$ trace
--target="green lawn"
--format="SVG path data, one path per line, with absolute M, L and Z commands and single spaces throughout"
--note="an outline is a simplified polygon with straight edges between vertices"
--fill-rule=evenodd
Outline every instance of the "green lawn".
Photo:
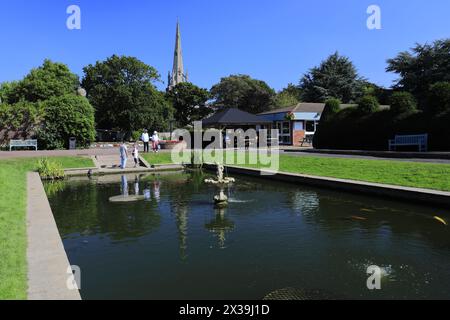
M 26 172 L 35 170 L 36 166 L 37 158 L 29 159 L 0 160 L 0 271 L 0 300 L 11 299 L 26 299 L 27 283 L 26 242 Z M 87 158 L 73 157 L 56 157 L 52 159 L 61 163 L 64 168 L 73 168 L 92 167 L 93 163 L 91 159 Z
M 440 164 L 409 162 L 390 160 L 376 160 L 333 158 L 308 156 L 299 157 L 290 155 L 280 154 L 279 171 L 283 172 L 305 174 L 326 177 L 338 178 L 411 187 L 423 188 L 446 191 L 450 191 L 450 165 L 446 164 Z M 172 162 L 170 153 L 149 154 L 148 159 L 152 164 L 167 164 Z M 248 164 L 248 160 L 243 164 L 239 165 L 254 168 L 264 168 L 264 166 L 257 164 Z M 229 164 L 234 164 L 233 162 L 225 161 Z M 246 156 L 248 158 L 248 152 Z
M 171 153 L 169 152 L 161 152 L 159 153 L 153 153 L 141 154 L 142 156 L 149 164 L 154 165 L 172 164 Z

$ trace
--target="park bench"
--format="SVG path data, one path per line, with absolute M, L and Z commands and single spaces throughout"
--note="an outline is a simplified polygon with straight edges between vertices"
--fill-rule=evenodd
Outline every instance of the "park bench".
M 314 135 L 304 135 L 306 136 L 302 139 L 301 143 L 301 147 L 302 147 L 306 144 L 311 146 L 313 143 Z
M 428 134 L 424 134 L 420 135 L 396 135 L 394 139 L 393 140 L 389 140 L 389 151 L 393 151 L 396 150 L 396 147 L 401 146 L 418 146 L 419 150 L 419 152 L 424 152 L 428 151 Z
M 10 143 L 10 151 L 12 151 L 12 148 L 32 147 L 35 148 L 36 152 L 38 149 L 38 144 L 37 140 L 11 140 Z

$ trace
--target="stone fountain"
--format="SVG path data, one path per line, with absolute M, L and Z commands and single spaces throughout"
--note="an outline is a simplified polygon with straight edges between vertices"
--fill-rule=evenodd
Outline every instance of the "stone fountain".
M 225 194 L 225 186 L 235 182 L 235 179 L 233 178 L 228 177 L 224 177 L 224 169 L 225 167 L 221 164 L 216 164 L 217 166 L 217 180 L 211 179 L 206 179 L 204 183 L 216 185 L 220 188 L 219 194 L 214 197 L 214 201 L 216 206 L 219 207 L 226 207 L 228 204 L 228 198 Z

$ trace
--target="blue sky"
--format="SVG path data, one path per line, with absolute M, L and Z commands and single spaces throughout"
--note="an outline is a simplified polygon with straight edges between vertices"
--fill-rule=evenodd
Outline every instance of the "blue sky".
M 21 79 L 33 67 L 39 66 L 45 58 L 66 63 L 74 73 L 81 75 L 83 66 L 102 60 L 113 54 L 132 55 L 157 68 L 165 82 L 172 65 L 176 19 L 180 19 L 185 63 L 192 82 L 208 89 L 223 77 L 232 74 L 243 73 L 265 81 L 271 86 L 278 90 L 290 83 L 297 83 L 302 75 L 336 50 L 352 59 L 361 75 L 380 85 L 389 86 L 397 76 L 385 72 L 386 60 L 418 43 L 423 43 L 450 36 L 450 0 L 314 0 L 220 0 L 41 0 L 0 0 L 0 82 Z M 82 29 L 69 31 L 66 27 L 66 8 L 71 4 L 79 5 L 82 13 Z M 382 30 L 370 30 L 366 27 L 367 7 L 372 4 L 379 5 L 382 11 Z

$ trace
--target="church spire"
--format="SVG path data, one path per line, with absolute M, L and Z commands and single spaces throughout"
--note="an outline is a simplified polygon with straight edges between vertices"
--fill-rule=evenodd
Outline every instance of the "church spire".
M 181 39 L 181 35 L 179 22 L 177 21 L 176 33 L 176 37 L 174 57 L 172 73 L 170 77 L 169 85 L 167 90 L 171 90 L 175 86 L 180 83 L 186 82 L 187 78 L 184 72 L 183 56 L 182 52 Z

